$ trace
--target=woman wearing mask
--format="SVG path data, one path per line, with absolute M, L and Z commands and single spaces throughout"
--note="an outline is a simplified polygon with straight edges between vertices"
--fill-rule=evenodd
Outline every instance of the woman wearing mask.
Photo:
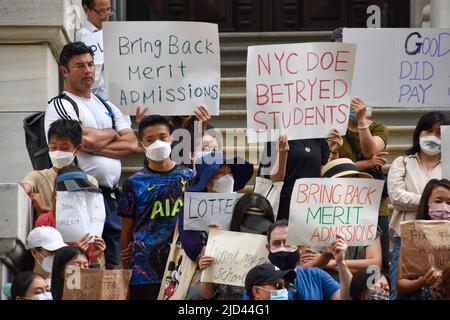
M 450 181 L 446 179 L 439 180 L 437 179 L 433 179 L 428 182 L 423 191 L 416 217 L 419 220 L 446 220 L 450 221 Z M 407 278 L 404 274 L 402 258 L 400 254 L 398 262 L 398 270 L 397 287 L 399 295 L 399 299 L 408 299 L 412 293 L 414 298 L 415 299 L 426 300 L 431 299 L 431 287 L 436 284 L 437 280 L 440 278 L 442 271 L 432 267 L 424 275 L 414 278 Z
M 82 248 L 75 246 L 68 246 L 63 248 L 56 253 L 53 265 L 52 274 L 51 287 L 51 291 L 54 300 L 62 300 L 66 273 L 67 267 L 72 266 L 77 267 L 83 269 L 88 269 L 89 267 L 88 258 L 86 252 Z
M 450 122 L 443 113 L 436 111 L 424 114 L 419 120 L 413 135 L 412 147 L 406 152 L 405 156 L 398 157 L 392 164 L 388 176 L 388 187 L 389 197 L 394 207 L 394 211 L 390 223 L 390 229 L 393 233 L 394 239 L 394 244 L 389 274 L 391 279 L 397 279 L 397 267 L 399 252 L 401 244 L 400 223 L 403 221 L 414 220 L 415 218 L 421 196 L 425 186 L 430 179 L 440 179 L 442 175 L 441 156 L 441 133 L 440 129 L 441 125 L 448 125 Z M 391 288 L 391 299 L 396 299 L 397 295 L 396 281 L 393 281 Z
M 241 158 L 228 159 L 221 153 L 214 152 L 206 155 L 196 161 L 195 165 L 197 174 L 193 185 L 187 187 L 187 192 L 204 192 L 231 193 L 244 188 L 246 184 L 250 179 L 253 173 L 253 165 L 245 161 Z M 181 243 L 186 253 L 191 260 L 196 261 L 206 245 L 206 232 L 183 230 L 183 214 L 180 214 L 178 222 L 180 238 Z
M 24 272 L 15 276 L 14 280 L 11 287 L 11 300 L 52 300 L 52 295 L 48 284 L 44 278 L 40 275 L 34 272 Z
M 27 247 L 30 251 L 34 259 L 34 266 L 33 271 L 46 279 L 50 284 L 54 256 L 56 251 L 66 246 L 60 233 L 58 230 L 52 227 L 43 226 L 34 229 L 30 232 L 27 238 Z
M 353 277 L 350 286 L 350 293 L 352 300 L 390 300 L 390 292 L 389 279 L 386 274 L 380 272 L 379 268 L 368 267 L 358 271 Z
M 268 200 L 258 193 L 249 193 L 242 196 L 236 203 L 234 208 L 230 225 L 230 231 L 250 233 L 264 235 L 266 235 L 269 228 L 274 223 L 274 217 L 271 204 Z M 226 300 L 233 299 L 240 299 L 245 291 L 240 287 L 224 285 L 216 285 L 212 283 L 201 282 L 200 286 L 202 297 L 206 299 Z M 213 263 L 213 257 L 207 256 L 201 256 L 199 260 L 199 266 L 202 271 L 208 267 Z

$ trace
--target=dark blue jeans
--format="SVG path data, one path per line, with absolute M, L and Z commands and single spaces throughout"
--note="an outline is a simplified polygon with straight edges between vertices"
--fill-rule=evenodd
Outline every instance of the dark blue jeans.
M 390 284 L 391 294 L 391 300 L 393 300 L 397 299 L 398 293 L 396 283 L 397 285 L 397 280 L 398 262 L 399 254 L 401 243 L 401 238 L 397 236 L 398 237 L 394 237 L 394 243 L 391 262 L 389 273 L 389 276 L 391 280 L 391 286 Z
M 379 216 L 378 223 L 379 228 L 380 228 L 382 233 L 380 238 L 382 254 L 382 269 L 386 272 L 390 271 L 389 270 L 389 250 L 390 246 L 389 231 L 389 216 Z
M 106 214 L 106 218 L 102 237 L 104 239 L 106 246 L 105 254 L 105 258 L 107 265 L 119 265 L 120 257 L 120 243 L 122 223 L 122 218 L 118 216 L 118 201 L 120 193 L 119 193 L 118 189 L 112 189 L 108 188 L 100 187 L 103 193 Z

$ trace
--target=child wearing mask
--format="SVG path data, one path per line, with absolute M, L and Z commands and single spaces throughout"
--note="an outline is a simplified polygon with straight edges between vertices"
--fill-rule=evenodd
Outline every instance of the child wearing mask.
M 437 179 L 432 179 L 427 184 L 424 189 L 419 205 L 416 218 L 418 220 L 445 220 L 450 221 L 450 181 L 446 179 L 439 180 Z M 398 270 L 397 287 L 399 295 L 398 299 L 412 299 L 427 300 L 431 299 L 431 287 L 436 284 L 443 271 L 432 267 L 424 275 L 414 278 L 408 278 L 403 272 L 403 264 L 401 254 L 398 261 Z
M 80 149 L 82 138 L 82 129 L 79 121 L 59 119 L 51 124 L 48 131 L 48 142 L 49 154 L 53 167 L 49 169 L 30 171 L 20 183 L 31 199 L 34 207 L 38 214 L 48 212 L 52 210 L 52 204 L 51 200 L 57 174 L 61 168 L 65 167 L 73 163 L 77 153 Z M 88 176 L 89 181 L 96 186 L 98 186 L 97 180 L 93 176 Z
M 148 116 L 142 120 L 139 126 L 139 133 L 140 143 L 145 149 L 145 155 L 147 159 L 147 165 L 141 170 L 126 180 L 123 185 L 123 190 L 119 202 L 119 215 L 123 217 L 121 238 L 122 260 L 124 268 L 132 268 L 132 278 L 130 284 L 130 299 L 135 300 L 156 300 L 158 295 L 160 286 L 166 263 L 168 252 L 163 249 L 169 247 L 173 236 L 178 216 L 182 212 L 184 196 L 187 187 L 195 175 L 194 171 L 177 164 L 171 159 L 172 125 L 164 118 L 160 116 Z M 129 247 L 131 243 L 131 255 Z

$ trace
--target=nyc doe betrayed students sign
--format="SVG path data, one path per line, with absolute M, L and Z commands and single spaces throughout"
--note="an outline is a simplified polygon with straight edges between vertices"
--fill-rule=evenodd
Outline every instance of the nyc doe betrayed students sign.
M 349 94 L 351 89 L 356 45 L 339 43 L 304 43 L 296 44 L 254 46 L 248 47 L 247 66 L 247 118 L 248 138 L 249 142 L 276 140 L 278 135 L 277 130 L 287 134 L 290 140 L 327 137 L 331 130 L 336 127 L 342 135 L 346 133 L 351 98 Z
M 135 114 L 136 106 L 147 106 L 150 114 L 167 115 L 191 115 L 200 103 L 205 104 L 212 115 L 219 115 L 220 77 L 220 50 L 218 32 L 218 28 L 216 24 L 194 22 L 107 22 L 104 27 L 104 44 L 105 74 L 110 100 L 126 114 Z

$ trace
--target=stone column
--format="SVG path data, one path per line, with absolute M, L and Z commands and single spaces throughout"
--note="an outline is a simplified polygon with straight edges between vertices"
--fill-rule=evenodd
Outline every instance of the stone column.
M 448 0 L 431 0 L 431 27 L 436 28 L 450 28 L 450 1 Z
M 24 131 L 22 127 L 22 120 L 28 115 L 37 111 L 45 111 L 48 100 L 59 93 L 60 85 L 57 59 L 62 48 L 67 42 L 73 40 L 74 29 L 81 9 L 75 2 L 78 0 L 0 0 L 0 65 L 0 125 L 0 168 L 0 183 L 15 182 L 21 179 L 26 173 L 32 169 L 25 145 Z
M 21 180 L 32 168 L 25 145 L 25 139 L 22 120 L 27 116 L 38 111 L 45 111 L 48 100 L 57 95 L 61 89 L 57 62 L 60 51 L 66 43 L 73 40 L 74 28 L 80 24 L 82 10 L 79 5 L 80 0 L 0 0 L 0 157 L 0 287 L 6 281 L 11 281 L 13 273 L 21 270 L 21 260 L 27 235 L 31 227 L 31 204 L 28 197 L 16 182 Z

